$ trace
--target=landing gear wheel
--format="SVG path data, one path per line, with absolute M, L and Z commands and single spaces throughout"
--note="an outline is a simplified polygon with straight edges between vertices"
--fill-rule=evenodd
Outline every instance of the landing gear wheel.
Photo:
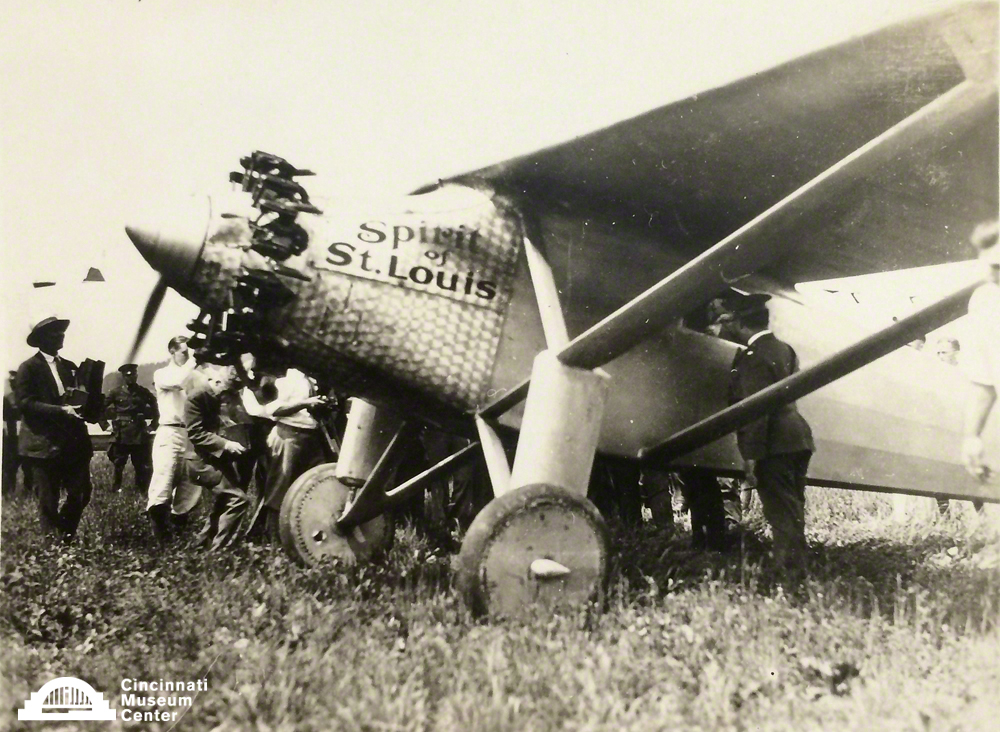
M 316 565 L 326 558 L 338 559 L 348 565 L 367 560 L 388 549 L 393 538 L 394 524 L 390 516 L 383 514 L 347 532 L 341 532 L 335 525 L 350 497 L 350 490 L 335 477 L 336 464 L 329 463 L 312 468 L 297 479 L 289 489 L 282 503 L 279 516 L 279 534 L 282 545 L 291 556 L 307 565 Z
M 472 522 L 460 549 L 456 583 L 470 609 L 477 614 L 513 616 L 524 613 L 535 607 L 577 607 L 593 600 L 602 601 L 607 582 L 610 542 L 606 525 L 595 506 L 585 498 L 551 485 L 538 484 L 519 488 L 491 501 Z

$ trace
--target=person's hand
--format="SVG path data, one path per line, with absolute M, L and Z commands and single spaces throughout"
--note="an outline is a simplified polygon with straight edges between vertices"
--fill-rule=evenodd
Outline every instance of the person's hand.
M 757 479 L 755 474 L 756 460 L 751 460 L 749 459 L 745 461 L 744 469 L 745 473 L 743 484 L 746 489 L 753 489 L 757 487 Z
M 281 439 L 278 435 L 276 429 L 272 428 L 268 433 L 266 440 L 266 444 L 269 450 L 273 452 L 275 451 L 280 443 Z
M 984 448 L 981 438 L 977 436 L 968 436 L 964 438 L 962 445 L 962 460 L 968 473 L 979 480 L 983 480 L 987 477 L 988 471 L 987 467 L 983 464 Z
M 63 413 L 73 418 L 82 419 L 82 417 L 78 411 L 78 407 L 71 405 L 61 405 L 61 409 Z
M 237 455 L 245 453 L 245 447 L 239 443 L 234 441 L 227 440 L 225 444 L 224 449 L 226 451 Z

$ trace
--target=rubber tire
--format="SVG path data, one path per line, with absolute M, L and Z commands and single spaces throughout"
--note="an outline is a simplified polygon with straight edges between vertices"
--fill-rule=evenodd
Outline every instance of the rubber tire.
M 343 534 L 337 529 L 335 522 L 340 515 L 350 496 L 350 489 L 335 478 L 336 463 L 327 463 L 315 467 L 302 474 L 290 487 L 283 500 L 278 519 L 278 527 L 281 544 L 292 558 L 308 566 L 317 566 L 327 557 L 338 559 L 346 565 L 352 565 L 359 561 L 368 561 L 388 551 L 394 538 L 394 522 L 390 514 L 383 514 L 358 527 L 364 541 L 360 541 L 355 533 Z M 318 541 L 312 538 L 318 534 L 323 537 Z
M 609 573 L 610 538 L 606 524 L 596 507 L 588 499 L 558 487 L 544 484 L 534 484 L 517 489 L 492 500 L 474 519 L 463 541 L 458 559 L 456 586 L 473 614 L 495 616 L 518 616 L 542 605 L 555 609 L 559 606 L 577 607 L 592 602 L 604 603 Z M 552 559 L 578 571 L 573 585 L 567 588 L 562 580 L 538 580 L 530 576 L 529 566 L 532 557 Z M 555 511 L 555 519 L 545 534 L 535 534 L 544 544 L 539 548 L 516 542 L 501 554 L 495 554 L 504 538 L 517 540 L 518 526 L 545 522 L 545 510 Z M 583 529 L 594 538 L 588 547 L 577 544 L 559 546 L 560 514 L 563 519 L 573 516 L 583 520 L 583 524 L 561 521 L 564 531 Z M 488 566 L 499 563 L 508 571 L 506 575 L 514 580 L 505 587 L 488 577 Z M 540 602 L 541 582 L 563 583 L 559 587 L 545 588 L 546 597 Z M 586 566 L 576 568 L 583 551 L 587 551 Z M 534 599 L 525 599 L 533 593 Z

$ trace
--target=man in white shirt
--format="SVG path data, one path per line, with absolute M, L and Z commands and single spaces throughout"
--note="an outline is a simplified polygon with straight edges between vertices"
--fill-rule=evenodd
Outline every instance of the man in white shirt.
M 201 497 L 201 487 L 192 482 L 184 480 L 185 457 L 188 439 L 185 418 L 186 390 L 197 362 L 190 355 L 186 336 L 176 336 L 168 342 L 169 363 L 154 373 L 153 380 L 159 415 L 159 422 L 152 448 L 153 471 L 148 490 L 147 510 L 155 537 L 162 543 L 168 541 L 171 533 L 169 520 L 172 512 L 175 521 L 182 522 Z
M 981 435 L 996 399 L 997 388 L 1000 384 L 1000 246 L 998 242 L 998 221 L 993 221 L 978 225 L 972 234 L 971 240 L 985 269 L 985 282 L 973 293 L 968 306 L 969 326 L 968 335 L 963 339 L 962 366 L 971 383 L 971 394 L 966 404 L 962 458 L 968 472 L 980 480 L 985 480 L 991 472 L 984 461 L 984 448 Z
M 277 537 L 277 520 L 284 497 L 292 483 L 303 473 L 325 461 L 325 439 L 316 418 L 309 412 L 309 408 L 324 405 L 324 398 L 316 395 L 311 381 L 303 372 L 290 367 L 284 377 L 275 380 L 276 398 L 260 408 L 277 423 L 268 435 L 269 461 L 264 496 L 263 516 L 267 530 L 272 538 Z

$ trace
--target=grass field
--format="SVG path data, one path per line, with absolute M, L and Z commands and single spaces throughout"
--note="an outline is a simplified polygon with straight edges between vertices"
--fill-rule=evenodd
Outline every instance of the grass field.
M 744 548 L 727 556 L 688 552 L 683 527 L 672 537 L 647 526 L 630 532 L 612 526 L 615 548 L 609 603 L 602 613 L 586 607 L 571 616 L 540 616 L 525 621 L 484 623 L 471 618 L 451 587 L 450 557 L 410 528 L 400 528 L 390 556 L 379 564 L 342 571 L 300 568 L 277 547 L 246 545 L 221 555 L 200 554 L 178 547 L 165 554 L 152 545 L 137 493 L 107 494 L 110 468 L 102 454 L 94 460 L 95 492 L 74 546 L 48 548 L 38 533 L 35 502 L 22 497 L 3 503 L 2 556 L 0 728 L 40 728 L 44 723 L 17 722 L 17 711 L 30 693 L 57 675 L 84 678 L 122 710 L 122 679 L 208 681 L 176 722 L 76 723 L 87 729 L 114 727 L 191 730 L 616 730 L 997 729 L 1000 724 L 1000 551 L 994 531 L 965 505 L 953 504 L 954 516 L 892 524 L 887 497 L 850 492 L 810 490 L 808 517 L 812 579 L 791 597 L 760 567 L 768 546 L 759 514 L 749 516 Z

